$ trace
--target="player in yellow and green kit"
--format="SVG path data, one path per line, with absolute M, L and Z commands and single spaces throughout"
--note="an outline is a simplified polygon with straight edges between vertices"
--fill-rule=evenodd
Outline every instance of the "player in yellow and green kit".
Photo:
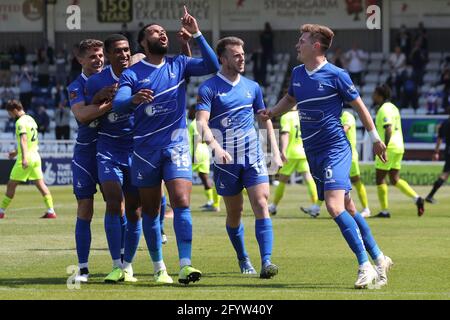
M 217 212 L 220 211 L 220 197 L 217 193 L 209 176 L 210 170 L 210 158 L 208 146 L 200 141 L 200 138 L 197 130 L 197 126 L 195 118 L 195 105 L 190 108 L 188 116 L 191 121 L 188 127 L 189 137 L 190 151 L 192 162 L 192 168 L 193 172 L 197 172 L 199 177 L 201 180 L 204 187 L 204 191 L 207 201 L 201 208 L 205 211 L 213 211 Z
M 407 196 L 413 199 L 417 207 L 418 216 L 422 216 L 424 212 L 424 199 L 415 192 L 405 180 L 400 179 L 401 162 L 404 154 L 404 146 L 400 114 L 398 109 L 394 104 L 390 102 L 391 92 L 390 87 L 384 84 L 375 88 L 373 95 L 373 99 L 374 103 L 377 107 L 376 121 L 375 122 L 377 131 L 381 139 L 387 147 L 387 159 L 386 163 L 381 162 L 378 158 L 375 160 L 376 176 L 376 181 L 379 201 L 381 208 L 381 212 L 374 217 L 389 218 L 390 214 L 388 210 L 388 188 L 384 178 L 389 174 L 391 184 L 395 186 L 403 193 Z
M 347 111 L 343 111 L 341 118 L 341 122 L 347 137 L 350 143 L 352 151 L 352 161 L 350 173 L 350 177 L 352 185 L 354 186 L 356 190 L 363 209 L 360 214 L 365 218 L 369 217 L 371 215 L 368 203 L 368 199 L 366 189 L 360 178 L 359 157 L 358 152 L 356 148 L 356 122 L 355 118 L 351 112 Z
M 10 180 L 8 181 L 6 193 L 0 205 L 0 218 L 4 218 L 4 212 L 11 202 L 14 196 L 17 185 L 21 183 L 29 180 L 33 181 L 41 193 L 47 209 L 46 213 L 41 218 L 57 218 L 53 208 L 53 202 L 52 197 L 43 179 L 43 174 L 41 168 L 41 159 L 38 150 L 38 138 L 37 125 L 33 118 L 25 113 L 22 105 L 19 101 L 11 100 L 6 103 L 6 109 L 10 117 L 16 120 L 15 127 L 16 125 L 17 150 L 9 152 L 10 159 L 18 156 L 10 175 Z
M 269 212 L 274 216 L 277 212 L 277 207 L 284 194 L 286 184 L 293 173 L 296 172 L 303 174 L 304 181 L 308 191 L 312 206 L 305 208 L 301 207 L 302 211 L 316 218 L 319 214 L 321 201 L 319 203 L 316 186 L 310 172 L 301 137 L 300 123 L 297 109 L 295 107 L 290 111 L 283 115 L 280 119 L 280 123 L 281 141 L 280 146 L 281 158 L 284 163 L 283 167 L 279 171 L 279 183 L 275 191 L 273 203 L 269 205 Z

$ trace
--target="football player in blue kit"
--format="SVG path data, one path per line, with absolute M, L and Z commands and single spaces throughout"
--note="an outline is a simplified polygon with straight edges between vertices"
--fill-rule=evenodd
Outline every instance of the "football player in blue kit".
M 306 24 L 301 27 L 301 35 L 297 44 L 298 59 L 304 63 L 293 69 L 290 86 L 288 92 L 271 111 L 264 111 L 267 118 L 280 115 L 290 110 L 293 105 L 297 105 L 301 124 L 304 147 L 311 170 L 317 186 L 319 199 L 325 200 L 328 211 L 338 225 L 345 239 L 357 258 L 359 264 L 357 281 L 354 288 L 366 288 L 376 282 L 380 285 L 385 285 L 387 281 L 387 272 L 393 263 L 389 257 L 383 255 L 376 242 L 365 219 L 357 212 L 349 193 L 351 185 L 349 176 L 352 158 L 351 147 L 340 122 L 344 102 L 349 103 L 358 113 L 361 121 L 372 139 L 374 154 L 379 157 L 381 161 L 386 162 L 386 147 L 377 133 L 371 116 L 359 95 L 347 72 L 326 61 L 325 52 L 331 45 L 334 34 L 328 27 L 310 24 Z M 370 264 L 366 249 L 375 263 L 375 268 Z
M 113 262 L 113 271 L 105 278 L 105 282 L 117 282 L 123 280 L 127 282 L 136 282 L 130 262 L 123 271 L 121 256 L 123 253 L 125 262 L 131 261 L 130 255 L 134 256 L 139 242 L 140 234 L 136 210 L 139 206 L 139 196 L 136 188 L 131 185 L 130 170 L 133 136 L 133 116 L 129 114 L 120 114 L 110 111 L 99 118 L 98 130 L 97 153 L 98 176 L 106 205 L 104 224 L 108 245 Z M 104 49 L 110 65 L 100 72 L 90 77 L 86 84 L 86 99 L 89 104 L 94 95 L 105 87 L 112 87 L 117 89 L 119 78 L 123 71 L 130 66 L 131 54 L 130 47 L 126 37 L 120 34 L 114 34 L 107 37 L 104 42 Z M 131 219 L 127 227 L 127 219 L 124 214 L 124 208 L 127 215 Z M 121 252 L 123 247 L 127 247 L 126 252 Z M 125 227 L 129 229 L 127 233 Z
M 216 52 L 222 65 L 221 70 L 213 77 L 204 82 L 200 87 L 196 109 L 196 118 L 199 134 L 212 150 L 214 154 L 214 179 L 218 194 L 223 196 L 227 210 L 226 229 L 232 244 L 236 252 L 241 273 L 246 274 L 257 274 L 251 263 L 244 244 L 244 227 L 241 221 L 243 210 L 243 200 L 242 189 L 247 189 L 249 199 L 256 219 L 255 224 L 255 234 L 260 249 L 261 263 L 260 277 L 268 279 L 278 274 L 278 267 L 271 262 L 273 239 L 272 223 L 268 209 L 269 185 L 268 171 L 258 137 L 258 134 L 254 127 L 255 115 L 265 109 L 261 88 L 257 83 L 248 79 L 241 75 L 245 67 L 244 43 L 241 39 L 234 37 L 226 37 L 218 41 Z M 271 143 L 275 163 L 280 167 L 282 164 L 271 120 L 260 121 L 260 127 L 267 129 L 267 134 Z
M 190 195 L 192 187 L 192 174 L 186 125 L 186 77 L 206 75 L 216 72 L 219 68 L 216 56 L 199 30 L 196 19 L 190 15 L 185 6 L 181 24 L 196 40 L 202 54 L 202 59 L 192 58 L 182 55 L 168 58 L 168 38 L 163 27 L 157 24 L 148 24 L 141 29 L 138 36 L 139 44 L 144 48 L 146 58 L 124 71 L 120 78 L 118 91 L 113 102 L 113 111 L 119 113 L 134 113 L 135 124 L 133 137 L 134 141 L 131 172 L 133 185 L 138 186 L 142 208 L 142 227 L 156 275 L 165 278 L 161 282 L 171 283 L 171 278 L 167 273 L 162 254 L 159 212 L 161 196 L 161 181 L 165 180 L 171 205 L 174 212 L 174 226 L 180 262 L 179 282 L 185 284 L 200 280 L 201 272 L 191 266 L 192 236 L 192 222 L 190 208 Z
M 89 274 L 88 265 L 88 260 L 91 242 L 91 232 L 90 225 L 93 214 L 93 198 L 96 191 L 96 186 L 98 182 L 96 158 L 97 128 L 98 121 L 96 119 L 110 110 L 112 106 L 111 102 L 106 101 L 112 99 L 113 87 L 106 87 L 101 90 L 93 97 L 90 105 L 86 104 L 85 87 L 87 79 L 92 75 L 101 71 L 104 65 L 103 42 L 95 39 L 86 39 L 81 41 L 78 47 L 77 58 L 82 66 L 82 72 L 68 87 L 69 102 L 73 113 L 78 123 L 78 133 L 72 161 L 73 183 L 73 188 L 77 201 L 77 219 L 75 229 L 75 234 L 76 246 L 80 271 L 75 280 L 81 282 L 87 282 Z

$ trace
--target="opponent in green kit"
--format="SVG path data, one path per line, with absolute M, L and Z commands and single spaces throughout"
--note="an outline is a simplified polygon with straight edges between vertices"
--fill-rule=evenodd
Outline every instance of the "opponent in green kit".
M 304 212 L 314 217 L 318 216 L 320 211 L 320 205 L 317 194 L 316 186 L 310 172 L 308 162 L 305 153 L 301 136 L 299 116 L 295 106 L 291 111 L 283 115 L 280 119 L 280 124 L 281 140 L 280 147 L 281 157 L 284 163 L 283 167 L 279 171 L 279 184 L 276 189 L 273 202 L 269 207 L 269 212 L 274 216 L 277 212 L 277 206 L 281 200 L 284 194 L 286 183 L 288 182 L 290 175 L 296 172 L 301 173 L 308 191 L 312 205 L 311 207 L 305 208 L 301 208 Z
M 199 177 L 201 180 L 204 187 L 204 191 L 207 201 L 201 208 L 205 211 L 213 211 L 217 212 L 220 211 L 220 200 L 221 198 L 218 194 L 209 176 L 210 170 L 210 153 L 207 145 L 201 141 L 197 128 L 197 124 L 195 118 L 195 105 L 190 108 L 188 116 L 191 121 L 188 127 L 189 137 L 190 151 L 192 162 L 192 168 L 193 172 L 197 172 Z
M 6 103 L 6 109 L 10 117 L 16 120 L 16 124 L 17 150 L 11 151 L 8 157 L 11 159 L 18 156 L 10 175 L 10 180 L 8 181 L 6 193 L 0 205 L 0 219 L 5 217 L 4 212 L 11 202 L 14 196 L 17 185 L 28 180 L 34 181 L 36 186 L 41 193 L 47 209 L 42 218 L 57 218 L 53 208 L 53 201 L 49 190 L 45 184 L 41 167 L 41 159 L 38 150 L 38 138 L 37 125 L 33 118 L 26 114 L 21 103 L 16 100 L 11 100 Z
M 375 88 L 373 99 L 374 103 L 377 107 L 376 122 L 376 128 L 381 139 L 387 147 L 387 161 L 384 163 L 377 158 L 375 161 L 376 175 L 376 181 L 379 201 L 381 208 L 381 212 L 374 217 L 389 218 L 390 214 L 388 210 L 388 188 L 384 178 L 389 174 L 391 183 L 407 196 L 413 199 L 417 207 L 418 216 L 422 216 L 424 212 L 424 199 L 415 192 L 406 181 L 400 178 L 401 163 L 404 152 L 404 144 L 402 131 L 400 114 L 398 109 L 394 104 L 390 102 L 391 92 L 390 87 L 384 84 Z
M 355 118 L 351 112 L 347 111 L 343 111 L 341 118 L 341 122 L 347 137 L 351 145 L 352 153 L 352 161 L 350 173 L 350 177 L 352 185 L 354 186 L 357 192 L 358 196 L 363 208 L 361 215 L 366 218 L 370 216 L 370 211 L 368 203 L 368 199 L 366 189 L 360 178 L 360 173 L 358 152 L 356 148 L 356 122 Z

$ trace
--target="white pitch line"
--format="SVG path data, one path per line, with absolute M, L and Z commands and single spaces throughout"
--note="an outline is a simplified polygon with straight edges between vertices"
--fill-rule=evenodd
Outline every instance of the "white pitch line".
M 450 296 L 450 292 L 406 292 L 398 293 L 380 292 L 380 290 L 368 290 L 355 292 L 345 291 L 321 291 L 320 289 L 314 290 L 300 290 L 293 288 L 285 288 L 277 290 L 264 290 L 264 293 L 270 292 L 277 293 L 288 290 L 290 291 L 294 291 L 299 294 L 331 294 L 348 295 L 376 295 L 395 296 L 399 297 L 407 295 L 416 296 L 431 296 L 433 295 Z M 119 288 L 114 290 L 110 289 L 101 290 L 93 289 L 75 289 L 71 290 L 67 289 L 48 289 L 18 288 L 0 287 L 0 291 L 16 291 L 35 292 L 37 291 L 50 293 L 55 292 L 78 293 L 104 293 L 137 292 L 135 293 L 144 292 L 146 293 L 150 290 L 157 288 L 157 286 L 153 287 L 151 286 L 142 290 L 136 289 L 127 289 L 121 286 L 122 291 L 118 290 Z M 201 289 L 192 287 L 195 293 L 210 293 L 219 292 L 230 293 L 229 289 Z M 172 289 L 158 289 L 158 292 L 171 293 L 177 293 L 175 290 L 179 287 L 175 287 Z M 254 292 L 253 289 L 240 288 L 239 290 L 244 291 Z

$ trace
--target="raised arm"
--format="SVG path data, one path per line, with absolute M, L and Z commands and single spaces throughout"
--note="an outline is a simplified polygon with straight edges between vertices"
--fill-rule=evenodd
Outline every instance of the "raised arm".
M 182 26 L 187 32 L 191 33 L 193 37 L 197 42 L 201 51 L 202 58 L 200 59 L 192 58 L 188 60 L 187 67 L 187 71 L 188 75 L 199 76 L 214 73 L 218 71 L 220 66 L 218 60 L 214 51 L 209 45 L 206 40 L 201 33 L 198 26 L 196 19 L 188 13 L 186 6 L 184 6 L 184 14 L 181 20 Z

